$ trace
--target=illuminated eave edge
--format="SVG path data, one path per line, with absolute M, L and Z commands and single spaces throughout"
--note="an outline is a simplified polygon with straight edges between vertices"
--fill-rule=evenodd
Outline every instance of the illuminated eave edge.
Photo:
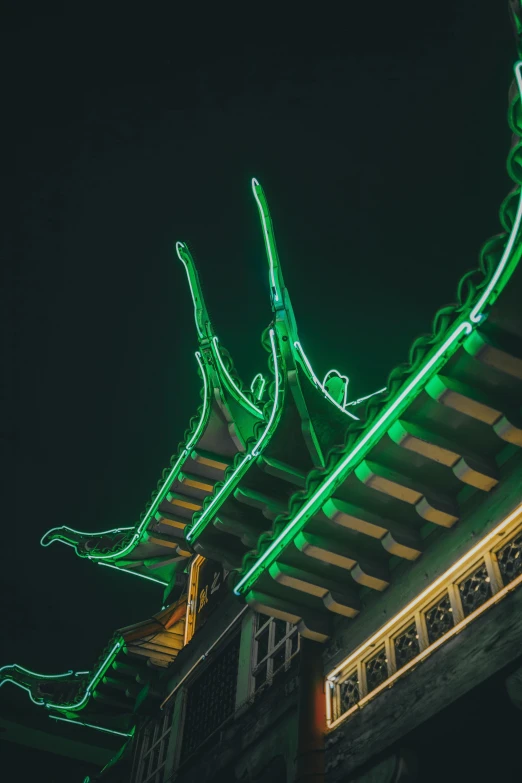
M 194 262 L 186 243 L 176 242 L 176 254 L 184 265 L 194 306 L 194 316 L 200 349 L 196 354 L 199 374 L 203 381 L 202 402 L 185 435 L 176 455 L 172 457 L 170 467 L 164 470 L 156 491 L 152 495 L 149 507 L 141 516 L 139 523 L 131 527 L 120 527 L 98 532 L 81 531 L 65 526 L 50 529 L 42 537 L 41 544 L 46 547 L 56 540 L 73 548 L 78 556 L 89 559 L 101 565 L 107 565 L 164 585 L 168 583 L 140 570 L 140 563 L 128 559 L 146 535 L 149 525 L 187 459 L 203 434 L 210 418 L 213 396 L 218 395 L 225 406 L 227 393 L 245 412 L 245 416 L 251 419 L 253 428 L 256 421 L 262 421 L 263 413 L 260 406 L 265 389 L 266 381 L 260 372 L 254 377 L 250 390 L 245 390 L 235 370 L 228 352 L 221 347 L 210 322 Z M 179 559 L 185 558 L 191 554 L 187 550 Z
M 268 398 L 265 404 L 263 424 L 258 424 L 254 435 L 246 445 L 245 453 L 237 455 L 233 463 L 225 473 L 225 480 L 216 484 L 213 493 L 204 500 L 202 510 L 194 514 L 191 525 L 187 529 L 186 535 L 187 541 L 198 549 L 197 541 L 215 518 L 223 504 L 236 488 L 249 469 L 263 453 L 277 429 L 282 414 L 285 397 L 288 393 L 288 374 L 300 372 L 305 382 L 310 384 L 314 391 L 327 400 L 332 409 L 341 413 L 347 422 L 358 421 L 358 416 L 349 408 L 362 402 L 365 398 L 351 402 L 347 400 L 348 377 L 335 370 L 330 370 L 320 382 L 300 343 L 293 308 L 285 285 L 279 260 L 272 221 L 264 192 L 259 182 L 252 179 L 252 191 L 258 208 L 268 264 L 271 302 L 274 315 L 273 327 L 268 329 L 269 345 L 265 337 L 264 345 L 271 352 L 271 370 L 274 380 L 268 387 Z M 309 438 L 309 451 L 316 452 L 318 465 L 323 463 L 324 456 L 317 441 L 312 434 Z M 337 379 L 337 387 L 341 392 L 340 399 L 335 399 L 330 392 L 328 384 Z M 383 394 L 384 388 L 367 397 Z M 294 395 L 300 392 L 294 383 Z M 310 427 L 313 431 L 313 422 L 310 418 Z M 210 551 L 204 545 L 202 551 Z M 305 409 L 306 405 L 303 399 L 302 404 Z
M 180 600 L 155 615 L 151 619 L 117 631 L 107 645 L 92 670 L 75 672 L 71 671 L 53 675 L 36 672 L 18 664 L 11 664 L 0 667 L 0 687 L 11 684 L 26 692 L 34 705 L 47 708 L 49 716 L 109 733 L 125 736 L 131 736 L 133 729 L 129 724 L 132 719 L 133 699 L 129 697 L 126 701 L 114 701 L 122 692 L 121 685 L 117 685 L 108 693 L 98 694 L 98 688 L 111 688 L 109 683 L 117 677 L 118 667 L 134 669 L 143 675 L 153 673 L 147 665 L 148 660 L 164 667 L 174 660 L 182 647 L 185 634 L 187 596 L 183 596 Z M 117 710 L 119 714 L 105 714 L 104 704 Z M 124 684 L 128 687 L 140 688 L 127 679 Z M 116 728 L 115 722 L 129 729 L 122 732 Z M 171 649 L 167 649 L 166 634 L 171 640 Z M 155 644 L 155 638 L 159 634 L 161 639 L 161 645 Z M 53 684 L 58 688 L 58 694 L 52 696 Z M 81 715 L 87 710 L 87 718 L 82 720 Z
M 510 95 L 509 123 L 518 140 L 510 152 L 507 163 L 508 173 L 516 184 L 500 207 L 500 221 L 506 233 L 498 235 L 485 243 L 480 254 L 479 269 L 464 275 L 458 287 L 458 305 L 442 309 L 435 315 L 433 335 L 416 339 L 410 352 L 410 363 L 408 369 L 398 368 L 390 374 L 385 396 L 370 400 L 367 405 L 365 422 L 349 427 L 346 446 L 329 452 L 326 470 L 310 472 L 307 477 L 305 490 L 294 494 L 290 502 L 290 513 L 276 518 L 272 533 L 260 538 L 257 553 L 250 552 L 245 556 L 241 576 L 234 589 L 235 595 L 245 595 L 302 529 L 306 523 L 332 495 L 336 489 L 355 468 L 411 401 L 424 387 L 437 370 L 487 316 L 487 309 L 491 307 L 507 284 L 519 262 L 522 250 L 521 239 L 522 198 L 521 194 L 522 168 L 515 158 L 521 152 L 522 118 L 521 104 L 522 86 L 522 62 L 518 61 L 514 67 L 516 91 Z M 479 271 L 484 278 L 476 285 L 471 278 Z

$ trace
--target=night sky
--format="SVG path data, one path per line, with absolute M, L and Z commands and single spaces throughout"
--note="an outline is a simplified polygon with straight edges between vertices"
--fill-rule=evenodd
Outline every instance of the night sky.
M 361 3 L 302 5 L 283 12 L 262 4 L 181 10 L 177 4 L 105 5 L 53 11 L 47 3 L 5 3 L 0 28 L 2 68 L 3 202 L 0 238 L 2 342 L 1 441 L 3 491 L 1 592 L 3 641 L 0 664 L 17 662 L 44 672 L 90 668 L 115 629 L 144 619 L 161 607 L 161 588 L 75 558 L 73 550 L 58 544 L 42 550 L 38 539 L 51 526 L 67 525 L 88 531 L 135 523 L 199 403 L 192 307 L 183 269 L 172 250 L 176 239 L 191 243 L 214 326 L 246 382 L 267 366 L 259 335 L 271 319 L 266 261 L 250 179 L 255 175 L 263 185 L 271 208 L 283 268 L 305 350 L 320 376 L 333 366 L 349 375 L 352 400 L 385 385 L 388 372 L 406 359 L 411 341 L 429 330 L 437 308 L 454 301 L 458 278 L 476 264 L 481 242 L 499 231 L 498 207 L 511 186 L 504 169 L 511 136 L 506 121 L 507 95 L 516 53 L 505 2 Z M 8 716 L 11 702 L 36 711 L 8 685 L 0 691 L 0 714 Z

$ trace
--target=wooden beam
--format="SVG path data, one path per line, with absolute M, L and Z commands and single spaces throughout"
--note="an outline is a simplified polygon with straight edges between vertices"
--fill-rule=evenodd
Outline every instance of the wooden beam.
M 287 512 L 287 504 L 282 502 L 263 493 L 246 488 L 238 487 L 234 492 L 234 498 L 239 502 L 243 504 L 260 510 L 265 517 L 270 520 L 273 520 L 280 514 Z
M 309 557 L 349 570 L 352 577 L 357 583 L 382 592 L 389 584 L 389 576 L 385 566 L 360 557 L 358 553 L 350 552 L 350 548 L 343 542 L 334 541 L 330 538 L 300 531 L 295 540 L 295 545 L 301 552 Z
M 439 375 L 431 379 L 425 388 L 430 397 L 439 403 L 461 413 L 491 426 L 500 438 L 515 445 L 522 447 L 522 419 L 516 411 L 502 410 L 507 407 L 503 402 L 493 400 L 490 396 L 458 381 Z
M 299 488 L 304 488 L 306 484 L 306 474 L 290 465 L 270 457 L 260 456 L 256 462 L 262 470 L 268 474 L 281 479 Z
M 210 479 L 182 471 L 178 475 L 177 480 L 184 486 L 202 491 L 206 493 L 211 493 L 214 488 L 214 482 Z
M 247 519 L 243 520 L 235 520 L 221 514 L 213 520 L 213 525 L 216 529 L 238 537 L 245 546 L 250 549 L 256 548 L 259 536 L 263 531 L 259 526 L 252 521 Z
M 371 758 L 398 741 L 412 730 L 519 657 L 522 649 L 522 590 L 519 588 L 490 609 L 466 628 L 443 645 L 405 677 L 398 680 L 391 688 L 384 690 L 331 733 L 331 738 L 337 738 L 327 751 L 327 778 L 330 783 L 340 783 L 352 778 L 354 771 Z
M 327 617 L 291 601 L 256 591 L 249 591 L 245 597 L 247 603 L 258 612 L 290 622 L 296 625 L 301 635 L 318 642 L 325 642 L 330 636 L 330 625 Z
M 202 508 L 202 504 L 199 500 L 174 492 L 167 492 L 167 498 L 168 502 L 177 509 L 184 509 L 190 512 L 198 511 Z
M 467 449 L 448 439 L 415 424 L 398 419 L 390 428 L 387 433 L 391 440 L 402 448 L 420 455 L 437 463 L 451 468 L 455 476 L 464 483 L 489 492 L 498 482 L 498 472 L 494 463 L 476 455 L 471 455 Z
M 327 609 L 347 617 L 354 617 L 360 612 L 360 602 L 357 595 L 342 584 L 323 576 L 279 562 L 274 562 L 269 569 L 270 576 L 278 583 L 311 595 L 321 598 Z
M 328 518 L 341 527 L 380 540 L 385 550 L 389 553 L 408 560 L 414 560 L 423 552 L 423 546 L 420 537 L 416 531 L 410 529 L 405 525 L 373 513 L 365 509 L 337 498 L 331 498 L 323 505 L 322 510 Z
M 193 450 L 190 455 L 192 460 L 202 465 L 224 472 L 229 465 L 231 464 L 232 460 L 226 457 L 208 452 L 198 448 Z
M 364 485 L 391 497 L 414 506 L 416 511 L 425 519 L 435 524 L 445 527 L 451 527 L 458 520 L 459 516 L 455 503 L 449 498 L 422 486 L 415 481 L 406 476 L 370 460 L 363 460 L 355 469 L 354 474 Z
M 522 357 L 504 349 L 499 342 L 492 337 L 483 333 L 479 330 L 475 330 L 466 340 L 463 346 L 467 353 L 485 365 L 508 375 L 522 381 Z
M 177 530 L 183 532 L 189 520 L 181 517 L 177 515 L 164 511 L 159 511 L 155 513 L 155 518 L 158 523 Z

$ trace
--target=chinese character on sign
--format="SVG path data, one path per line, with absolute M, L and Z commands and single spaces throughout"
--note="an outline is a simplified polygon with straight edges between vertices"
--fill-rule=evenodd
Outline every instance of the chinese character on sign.
M 208 603 L 208 585 L 200 591 L 200 598 L 198 612 Z

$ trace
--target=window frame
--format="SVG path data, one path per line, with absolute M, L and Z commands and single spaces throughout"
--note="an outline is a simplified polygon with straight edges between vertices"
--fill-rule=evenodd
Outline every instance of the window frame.
M 259 693 L 267 687 L 272 684 L 274 677 L 283 671 L 288 670 L 292 661 L 300 650 L 300 636 L 297 630 L 297 626 L 281 618 L 267 617 L 257 612 L 254 617 L 252 645 L 252 653 L 250 671 L 250 692 L 252 697 Z M 268 641 L 266 654 L 258 661 L 259 645 L 259 638 L 268 628 Z M 286 623 L 285 634 L 276 642 L 277 623 Z M 284 661 L 274 670 L 274 659 L 284 648 Z M 260 685 L 256 688 L 256 678 L 262 670 L 266 664 L 266 677 Z M 293 639 L 297 639 L 297 646 L 292 650 Z

